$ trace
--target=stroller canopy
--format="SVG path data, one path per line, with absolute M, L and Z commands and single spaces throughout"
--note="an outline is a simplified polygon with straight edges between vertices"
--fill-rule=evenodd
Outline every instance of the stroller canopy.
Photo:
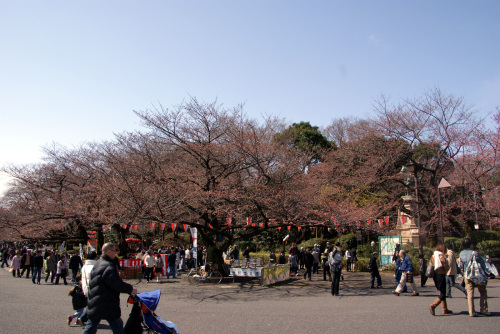
M 161 293 L 160 289 L 155 289 L 157 290 L 137 294 L 136 297 L 146 306 L 153 311 L 155 311 L 157 306 L 158 305 Z

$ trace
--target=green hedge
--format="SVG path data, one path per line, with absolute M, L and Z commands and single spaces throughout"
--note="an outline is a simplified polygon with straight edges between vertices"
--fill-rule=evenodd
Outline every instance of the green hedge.
M 352 233 L 348 234 L 345 234 L 340 236 L 339 240 L 342 250 L 351 249 L 357 246 L 357 241 L 356 234 Z
M 462 238 L 449 237 L 445 237 L 444 240 L 446 244 L 447 242 L 451 244 L 452 248 L 453 251 L 458 254 L 462 249 Z
M 488 256 L 491 258 L 499 258 L 500 256 L 500 240 L 487 240 L 478 243 L 477 246 L 482 256 L 490 255 Z
M 369 244 L 365 244 L 360 246 L 356 249 L 357 256 L 358 258 L 362 257 L 369 258 L 370 260 L 371 256 L 372 258 L 373 252 L 378 252 L 379 250 L 379 244 L 375 244 L 373 247 Z
M 299 250 L 303 247 L 305 248 L 303 249 L 310 248 L 314 248 L 312 247 L 316 244 L 319 244 L 322 251 L 326 248 L 326 243 L 329 241 L 332 243 L 332 241 L 326 239 L 320 238 L 314 238 L 306 241 L 304 241 L 298 245 L 297 246 Z M 288 248 L 286 250 L 288 253 Z
M 478 244 L 481 242 L 489 240 L 500 240 L 500 233 L 499 231 L 485 230 L 481 230 L 479 231 L 475 231 L 471 232 L 469 236 L 471 239 L 473 244 Z
M 473 244 L 477 246 L 482 256 L 488 255 L 492 258 L 500 258 L 500 232 L 496 231 L 486 230 L 472 232 L 469 236 Z M 462 238 L 457 238 L 449 237 L 445 238 L 445 242 L 449 242 L 452 246 L 452 250 L 456 253 L 459 254 L 462 249 Z
M 358 256 L 358 260 L 356 264 L 356 271 L 364 272 L 368 272 L 368 266 L 371 258 L 359 257 Z

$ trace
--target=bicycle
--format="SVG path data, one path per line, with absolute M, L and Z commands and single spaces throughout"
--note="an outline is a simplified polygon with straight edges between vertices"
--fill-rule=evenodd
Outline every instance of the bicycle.
M 217 284 L 222 281 L 222 274 L 216 270 L 212 270 L 212 263 L 207 263 L 204 270 L 200 268 L 195 269 L 195 268 L 191 269 L 187 276 L 189 283 L 193 284 L 197 284 L 202 281 L 206 281 L 210 283 Z M 208 266 L 208 272 L 206 269 Z

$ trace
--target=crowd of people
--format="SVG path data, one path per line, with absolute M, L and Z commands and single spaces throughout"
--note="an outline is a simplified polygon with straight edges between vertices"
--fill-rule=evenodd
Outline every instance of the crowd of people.
M 487 290 L 486 288 L 488 276 L 485 262 L 481 256 L 477 248 L 473 248 L 470 238 L 464 238 L 462 241 L 462 249 L 458 258 L 453 251 L 450 243 L 437 244 L 427 266 L 423 254 L 419 254 L 419 268 L 421 275 L 420 285 L 424 287 L 428 278 L 432 278 L 439 295 L 429 307 L 430 312 L 434 317 L 436 308 L 441 305 L 443 314 L 450 314 L 454 313 L 448 307 L 447 302 L 447 298 L 452 298 L 451 292 L 451 288 L 454 287 L 463 293 L 468 302 L 468 309 L 470 317 L 475 317 L 479 314 L 475 311 L 474 302 L 474 290 L 476 287 L 480 294 L 480 313 L 483 315 L 489 315 L 487 300 Z M 413 292 L 411 296 L 420 296 L 413 275 L 413 263 L 404 250 L 397 245 L 393 260 L 395 264 L 396 289 L 391 292 L 397 296 L 405 290 L 407 283 L 410 283 Z M 463 280 L 461 284 L 456 284 L 455 280 L 458 273 L 463 276 Z M 470 273 L 470 268 L 475 266 L 474 272 Z
M 103 245 L 103 254 L 99 260 L 95 252 L 89 253 L 84 263 L 79 252 L 65 253 L 53 248 L 38 245 L 8 244 L 3 245 L 1 251 L 2 256 L 1 267 L 9 267 L 14 278 L 31 278 L 33 284 L 40 284 L 43 270 L 45 274 L 45 283 L 58 284 L 61 280 L 67 286 L 67 276 L 71 270 L 71 282 L 75 286 L 67 292 L 72 298 L 72 303 L 75 313 L 67 317 L 69 326 L 75 318 L 77 324 L 86 326 L 83 333 L 95 333 L 98 323 L 104 319 L 108 321 L 114 333 L 120 333 L 119 328 L 123 326 L 116 306 L 120 293 L 137 293 L 136 289 L 121 280 L 118 275 L 119 265 L 116 255 L 117 249 L 112 243 Z M 432 278 L 439 295 L 428 308 L 433 316 L 438 305 L 442 306 L 443 314 L 452 314 L 447 305 L 447 298 L 451 298 L 451 287 L 456 288 L 464 294 L 468 302 L 469 315 L 473 317 L 477 316 L 474 305 L 474 290 L 478 289 L 480 296 L 480 314 L 489 315 L 487 299 L 486 279 L 479 281 L 475 277 L 487 272 L 484 260 L 468 238 L 464 238 L 462 242 L 463 249 L 458 256 L 454 253 L 450 244 L 438 244 L 428 264 L 421 253 L 419 257 L 420 286 L 424 287 L 428 278 Z M 342 272 L 345 262 L 347 271 L 355 272 L 357 260 L 355 247 L 343 252 L 339 243 L 331 246 L 329 242 L 322 253 L 318 244 L 311 248 L 299 249 L 293 242 L 288 251 L 288 258 L 281 251 L 278 258 L 273 250 L 269 255 L 269 265 L 290 263 L 290 274 L 298 277 L 300 268 L 304 270 L 303 278 L 310 281 L 313 274 L 319 274 L 320 265 L 323 270 L 323 280 L 331 281 L 331 296 L 340 296 L 339 282 L 344 279 Z M 193 248 L 178 246 L 168 248 L 137 250 L 136 259 L 141 259 L 144 279 L 149 283 L 155 276 L 158 283 L 164 267 L 167 266 L 167 278 L 176 278 L 179 271 L 188 270 L 195 266 L 195 258 L 198 266 L 203 265 L 206 257 L 206 249 L 202 247 L 193 255 Z M 393 258 L 395 265 L 395 290 L 391 292 L 398 296 L 410 286 L 412 290 L 412 296 L 420 296 L 413 275 L 414 270 L 411 258 L 397 245 Z M 370 288 L 383 288 L 378 266 L 378 253 L 374 252 L 367 268 L 371 275 Z M 224 259 L 239 259 L 239 250 L 236 245 L 223 254 Z M 474 278 L 465 273 L 470 270 L 471 264 L 476 264 Z M 102 302 L 106 300 L 112 304 L 111 308 L 102 310 Z M 250 258 L 250 250 L 247 246 L 242 254 L 244 258 Z M 460 285 L 455 283 L 458 273 L 465 277 Z
M 449 314 L 453 313 L 448 308 L 446 298 L 452 298 L 451 289 L 453 287 L 462 292 L 468 300 L 469 315 L 473 317 L 477 316 L 474 306 L 474 291 L 476 287 L 480 294 L 480 314 L 489 315 L 487 301 L 486 279 L 489 275 L 486 265 L 477 248 L 472 248 L 472 241 L 468 238 L 464 238 L 462 242 L 463 249 L 457 258 L 449 243 L 437 245 L 433 254 L 429 261 L 429 265 L 433 269 L 431 274 L 428 273 L 427 263 L 422 253 L 419 257 L 419 267 L 421 275 L 420 285 L 424 287 L 428 278 L 432 278 L 439 293 L 438 297 L 430 306 L 430 313 L 435 316 L 435 310 L 440 303 L 444 314 Z M 320 252 L 320 246 L 315 244 L 312 248 L 299 249 L 293 242 L 288 251 L 288 262 L 290 266 L 290 275 L 298 276 L 298 269 L 304 269 L 304 279 L 311 280 L 312 274 L 317 274 L 321 262 L 323 270 L 323 280 L 331 280 L 331 296 L 339 296 L 339 282 L 343 277 L 342 270 L 345 262 L 347 271 L 355 272 L 357 260 L 355 248 L 348 249 L 343 253 L 339 243 L 334 246 L 327 243 L 324 252 Z M 396 244 L 396 250 L 392 259 L 395 266 L 395 289 L 391 292 L 397 296 L 407 291 L 407 285 L 411 286 L 412 292 L 411 296 L 420 296 L 413 274 L 414 270 L 412 260 L 400 246 Z M 378 251 L 373 253 L 367 268 L 371 275 L 370 288 L 382 288 L 382 281 L 378 266 Z M 276 258 L 275 251 L 270 251 L 269 258 L 270 265 L 287 263 L 283 252 Z M 474 278 L 470 278 L 466 272 L 474 260 L 477 266 Z M 461 284 L 455 283 L 458 273 L 464 277 Z M 478 282 L 475 276 L 482 276 L 486 277 L 483 281 Z
M 147 250 L 142 250 L 138 249 L 135 258 L 142 260 L 142 278 L 146 280 L 147 283 L 154 281 L 155 276 L 158 283 L 165 265 L 167 269 L 167 279 L 170 279 L 170 275 L 174 279 L 178 276 L 178 272 L 189 270 L 195 266 L 195 258 L 197 266 L 203 265 L 206 257 L 206 248 L 202 247 L 198 248 L 196 254 L 193 254 L 194 249 L 192 247 L 176 246 L 169 247 L 162 247 L 156 250 L 151 249 Z M 162 255 L 165 255 L 165 262 L 162 258 Z
M 45 269 L 45 284 L 50 278 L 50 283 L 58 284 L 61 279 L 66 286 L 68 283 L 66 277 L 71 269 L 71 282 L 76 282 L 76 277 L 80 269 L 84 265 L 79 251 L 75 251 L 72 255 L 45 246 L 33 245 L 29 246 L 21 244 L 8 244 L 3 246 L 1 251 L 2 257 L 2 262 L 1 267 L 8 266 L 13 277 L 22 278 L 30 278 L 30 273 L 33 284 L 40 284 L 43 270 Z
M 18 244 L 3 244 L 1 250 L 2 259 L 0 267 L 9 267 L 14 278 L 31 278 L 33 284 L 40 284 L 43 269 L 45 268 L 45 283 L 58 284 L 61 278 L 65 285 L 69 284 L 66 278 L 71 270 L 71 281 L 74 285 L 68 292 L 74 313 L 68 316 L 67 321 L 69 326 L 76 318 L 76 324 L 84 326 L 83 334 L 90 334 L 96 333 L 98 324 L 104 319 L 108 322 L 114 334 L 120 334 L 124 333 L 123 321 L 121 319 L 121 313 L 119 297 L 120 293 L 137 294 L 137 289 L 120 278 L 118 273 L 117 248 L 113 243 L 105 243 L 102 248 L 102 256 L 97 260 L 97 252 L 90 252 L 84 264 L 78 249 L 71 255 L 46 246 Z

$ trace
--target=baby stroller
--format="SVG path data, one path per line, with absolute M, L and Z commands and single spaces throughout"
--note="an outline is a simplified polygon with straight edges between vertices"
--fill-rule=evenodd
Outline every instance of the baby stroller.
M 179 334 L 175 324 L 169 321 L 166 321 L 162 319 L 154 313 L 159 302 L 161 291 L 157 289 L 153 291 L 141 293 L 129 297 L 128 302 L 129 304 L 133 304 L 129 317 L 125 325 L 124 330 L 125 334 L 142 334 L 144 329 L 146 333 L 157 334 Z

